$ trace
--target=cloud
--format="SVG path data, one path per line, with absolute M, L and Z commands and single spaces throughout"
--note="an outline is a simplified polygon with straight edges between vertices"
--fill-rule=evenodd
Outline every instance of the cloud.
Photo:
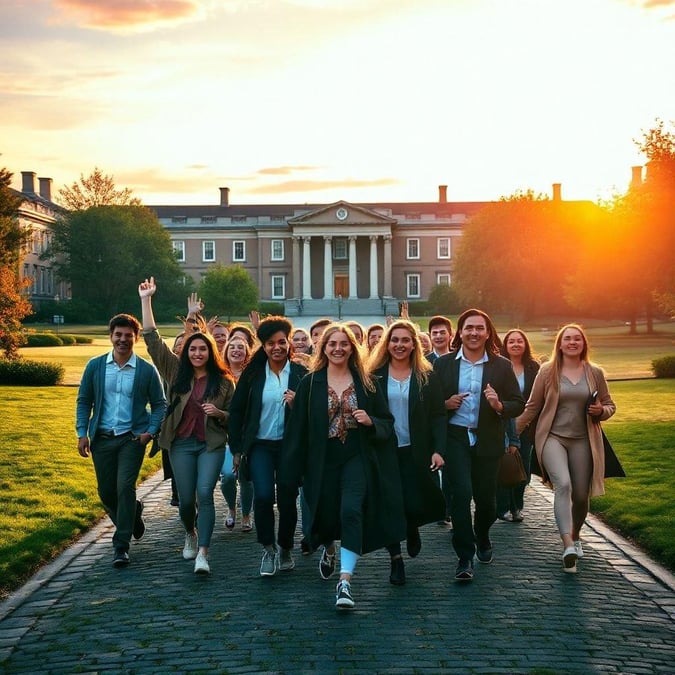
M 290 166 L 272 167 L 260 169 L 257 173 L 261 175 L 289 175 L 295 172 L 310 171 L 321 169 L 323 167 L 317 166 L 305 166 L 301 165 L 299 166 Z
M 270 185 L 261 185 L 245 191 L 252 194 L 276 194 L 318 191 L 339 188 L 351 188 L 374 187 L 391 186 L 399 183 L 398 179 L 390 178 L 383 178 L 371 180 L 356 180 L 352 179 L 336 180 L 303 180 L 287 181 Z
M 89 28 L 108 30 L 144 30 L 153 29 L 161 25 L 176 24 L 194 20 L 203 17 L 203 5 L 197 0 L 108 0 L 104 2 L 93 2 L 89 0 L 55 0 L 55 6 L 63 12 L 66 17 L 73 16 L 82 25 Z

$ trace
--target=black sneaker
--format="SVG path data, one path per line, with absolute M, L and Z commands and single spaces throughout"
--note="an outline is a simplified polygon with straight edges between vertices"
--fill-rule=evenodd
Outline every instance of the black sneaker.
M 493 551 L 492 547 L 489 542 L 488 544 L 482 547 L 478 547 L 476 551 L 476 556 L 479 562 L 483 564 L 488 564 L 492 562 L 493 558 Z
M 319 569 L 321 578 L 325 580 L 329 579 L 335 573 L 336 563 L 335 559 L 337 554 L 334 550 L 333 554 L 329 554 L 327 547 L 323 547 L 321 558 L 319 562 Z
M 390 582 L 391 584 L 400 586 L 406 584 L 405 567 L 403 559 L 399 555 L 399 557 L 391 559 L 391 563 Z
M 142 516 L 144 505 L 142 501 L 138 500 L 136 502 L 135 519 L 132 533 L 134 538 L 138 540 L 142 538 L 145 532 L 145 525 Z
M 351 588 L 350 583 L 346 580 L 342 580 L 338 582 L 336 589 L 336 610 L 351 610 L 354 608 L 355 604 L 351 594 Z
M 473 568 L 473 561 L 466 559 L 462 560 L 459 560 L 456 570 L 455 577 L 456 580 L 465 582 L 473 580 L 474 573 Z
M 125 549 L 120 548 L 116 548 L 114 552 L 113 560 L 112 565 L 117 568 L 125 567 L 130 564 L 130 559 L 128 553 Z

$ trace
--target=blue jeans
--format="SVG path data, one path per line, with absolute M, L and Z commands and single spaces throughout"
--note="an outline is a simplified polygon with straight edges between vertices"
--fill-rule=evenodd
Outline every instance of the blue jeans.
M 446 463 L 444 468 L 448 469 L 451 479 L 452 499 L 453 546 L 460 560 L 469 560 L 473 558 L 477 542 L 479 548 L 485 548 L 490 545 L 489 530 L 496 519 L 496 494 L 499 457 L 483 456 L 478 455 L 478 445 L 470 446 L 466 428 L 448 425 Z M 472 524 L 471 511 L 471 502 L 473 498 L 475 506 L 474 520 Z
M 236 475 L 233 471 L 233 456 L 227 444 L 224 461 L 222 465 L 220 476 L 221 482 L 221 491 L 226 502 L 229 508 L 233 513 L 236 509 L 237 495 L 237 481 L 239 482 L 240 488 L 241 510 L 243 516 L 248 516 L 252 509 L 254 495 L 253 482 L 243 480 Z
M 130 433 L 115 437 L 95 436 L 91 442 L 91 453 L 97 480 L 98 495 L 108 515 L 116 527 L 112 542 L 114 547 L 128 550 L 132 534 L 136 509 L 136 484 L 146 449 Z
M 278 545 L 285 549 L 292 549 L 295 529 L 297 522 L 297 489 L 277 485 L 277 474 L 281 460 L 281 441 L 256 441 L 249 451 L 248 458 L 255 496 L 254 503 L 255 524 L 258 542 L 264 546 L 274 545 L 278 539 Z M 275 540 L 275 521 L 274 510 L 275 496 L 279 515 L 278 535 Z
M 170 452 L 170 457 L 179 496 L 179 515 L 187 532 L 193 532 L 196 523 L 198 533 L 198 546 L 209 547 L 215 523 L 214 491 L 223 463 L 225 448 L 207 451 L 205 442 L 192 438 L 177 438 L 173 441 Z M 199 507 L 198 512 L 196 506 L 198 502 Z

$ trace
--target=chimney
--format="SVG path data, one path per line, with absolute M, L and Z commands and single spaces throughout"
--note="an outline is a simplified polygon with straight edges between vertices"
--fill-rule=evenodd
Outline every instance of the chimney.
M 561 196 L 561 183 L 553 183 L 552 186 L 552 197 L 553 201 L 561 201 L 562 197 Z
M 42 198 L 48 201 L 52 202 L 51 196 L 52 182 L 52 178 L 41 177 L 38 178 L 39 184 L 39 193 Z
M 229 195 L 230 187 L 220 187 L 220 205 L 225 207 L 229 206 Z
M 631 168 L 632 174 L 630 187 L 634 188 L 640 187 L 642 184 L 642 166 L 632 166 Z
M 447 202 L 447 185 L 440 185 L 438 186 L 439 196 L 439 203 L 444 204 L 448 203 Z
M 35 194 L 35 179 L 36 175 L 34 172 L 26 171 L 22 171 L 22 193 Z

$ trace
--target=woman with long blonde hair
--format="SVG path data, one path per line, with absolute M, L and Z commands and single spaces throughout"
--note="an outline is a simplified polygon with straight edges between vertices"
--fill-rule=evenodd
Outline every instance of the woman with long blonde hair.
M 603 370 L 589 360 L 588 338 L 579 324 L 569 324 L 562 327 L 556 337 L 550 360 L 541 367 L 535 379 L 530 397 L 523 413 L 516 421 L 519 435 L 538 416 L 535 434 L 535 448 L 544 479 L 554 485 L 554 513 L 563 546 L 563 571 L 570 573 L 577 572 L 577 562 L 584 554 L 580 539 L 580 531 L 588 512 L 590 496 L 604 494 L 604 449 L 600 422 L 609 419 L 617 409 L 610 395 Z

